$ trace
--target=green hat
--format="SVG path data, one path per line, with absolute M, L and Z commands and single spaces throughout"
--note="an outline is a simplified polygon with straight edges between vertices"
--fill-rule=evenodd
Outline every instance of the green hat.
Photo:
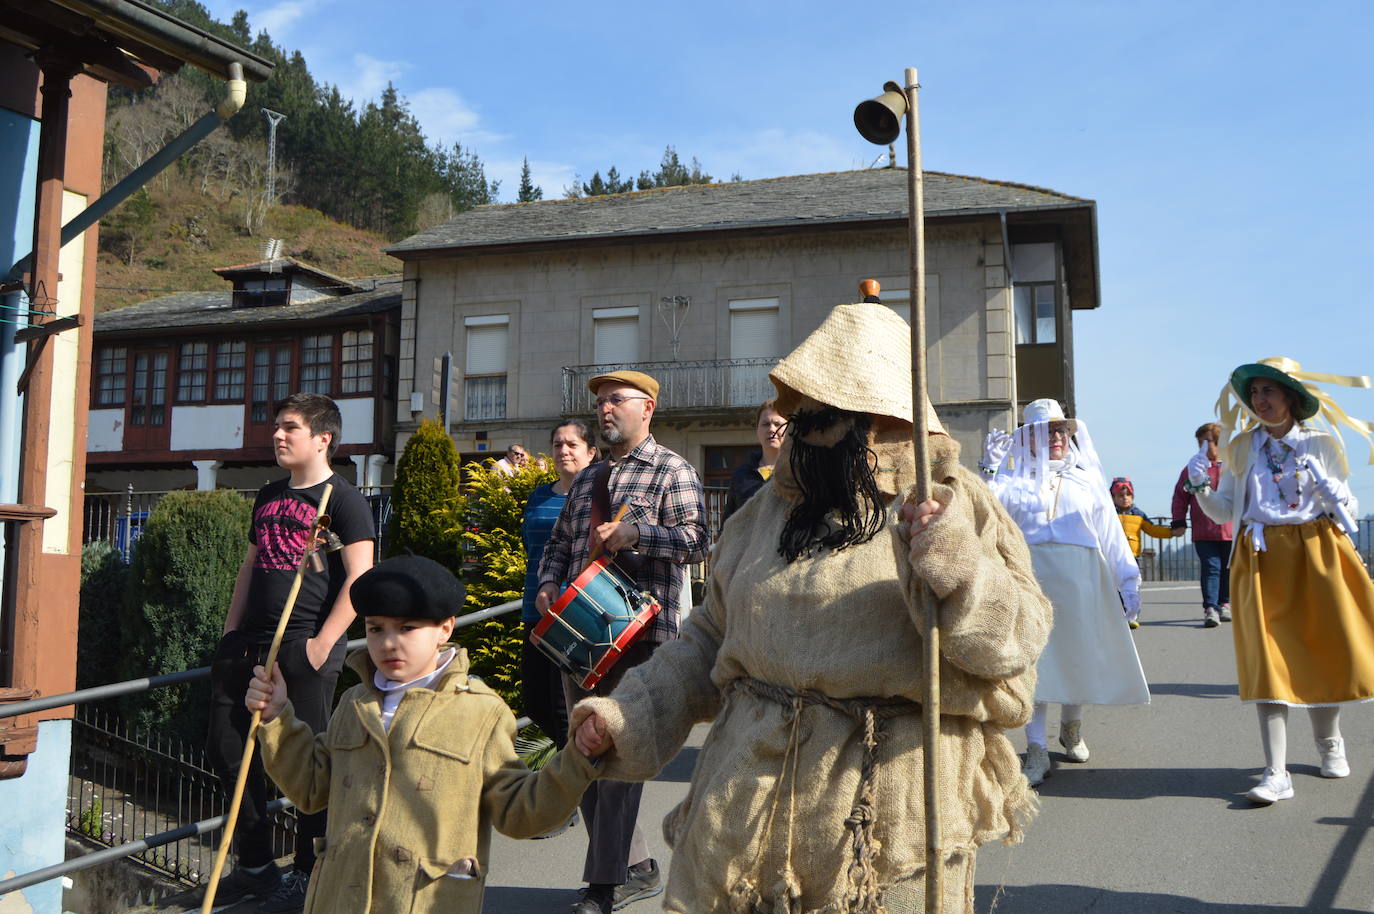
M 1248 409 L 1252 409 L 1251 404 L 1250 385 L 1253 380 L 1260 378 L 1271 380 L 1284 386 L 1293 392 L 1298 399 L 1293 408 L 1293 417 L 1298 420 L 1306 420 L 1317 414 L 1321 408 L 1317 399 L 1303 384 L 1285 372 L 1263 362 L 1243 364 L 1231 372 L 1230 385 L 1238 398 Z

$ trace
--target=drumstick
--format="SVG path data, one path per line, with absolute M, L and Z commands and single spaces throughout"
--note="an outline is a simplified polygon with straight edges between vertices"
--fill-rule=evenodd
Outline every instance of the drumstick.
M 584 570 L 592 564 L 599 556 L 602 549 L 602 544 L 598 543 L 591 548 L 587 564 L 583 569 Z M 621 503 L 611 521 L 613 523 L 620 522 L 623 517 L 627 512 L 629 507 L 628 503 Z

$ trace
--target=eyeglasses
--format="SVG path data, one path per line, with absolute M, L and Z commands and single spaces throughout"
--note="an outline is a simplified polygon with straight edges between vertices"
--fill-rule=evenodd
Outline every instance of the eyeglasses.
M 594 401 L 594 406 L 598 411 L 608 404 L 614 408 L 617 408 L 627 401 L 632 400 L 648 400 L 653 398 L 645 396 L 626 396 L 617 394 L 604 397 L 597 397 Z
M 1063 438 L 1066 440 L 1071 436 L 1067 426 L 1050 426 L 1047 431 L 1047 435 L 1051 438 L 1058 437 Z

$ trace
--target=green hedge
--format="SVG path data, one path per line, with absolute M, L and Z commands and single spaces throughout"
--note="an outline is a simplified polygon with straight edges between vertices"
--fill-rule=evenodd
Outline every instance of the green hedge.
M 150 515 L 135 547 L 121 613 L 122 679 L 152 676 L 208 665 L 221 635 L 237 572 L 245 556 L 252 504 L 232 491 L 170 493 L 162 498 Z M 138 727 L 172 734 L 190 741 L 204 741 L 209 683 L 203 682 L 162 688 L 126 698 L 121 704 L 126 719 Z

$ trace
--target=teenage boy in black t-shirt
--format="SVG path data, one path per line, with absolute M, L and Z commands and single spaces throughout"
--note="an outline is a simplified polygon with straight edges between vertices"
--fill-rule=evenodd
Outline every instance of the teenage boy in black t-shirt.
M 324 572 L 305 572 L 277 659 L 297 715 L 319 733 L 327 727 L 336 681 L 344 659 L 347 627 L 356 615 L 349 597 L 349 584 L 372 566 L 375 533 L 368 504 L 355 487 L 333 472 L 330 460 L 341 437 L 341 415 L 334 401 L 320 394 L 296 393 L 277 404 L 273 444 L 278 465 L 290 472 L 290 477 L 263 486 L 254 502 L 247 555 L 241 565 L 212 667 L 209 757 L 226 790 L 232 792 L 239 770 L 250 717 L 242 701 L 255 664 L 264 662 L 307 542 L 326 482 L 334 484 L 325 512 L 330 518 L 329 529 L 343 542 L 342 550 L 326 553 Z M 255 753 L 234 835 L 238 866 L 219 882 L 216 904 L 251 898 L 264 899 L 257 909 L 264 914 L 284 914 L 302 909 L 315 856 L 313 840 L 324 835 L 326 812 L 299 816 L 294 867 L 284 875 L 274 862 L 266 813 L 267 781 Z

